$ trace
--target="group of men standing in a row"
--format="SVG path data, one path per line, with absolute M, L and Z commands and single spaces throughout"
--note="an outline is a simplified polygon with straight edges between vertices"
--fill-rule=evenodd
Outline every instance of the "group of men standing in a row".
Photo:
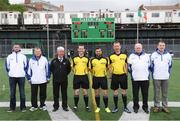
M 92 76 L 92 87 L 95 91 L 95 99 L 97 107 L 95 111 L 97 114 L 100 110 L 100 89 L 102 89 L 104 106 L 107 113 L 111 112 L 114 113 L 118 112 L 118 89 L 121 88 L 122 99 L 123 105 L 123 112 L 132 113 L 127 107 L 127 93 L 126 91 L 128 87 L 128 70 L 131 76 L 132 82 L 133 101 L 134 105 L 133 108 L 135 113 L 137 113 L 139 108 L 139 89 L 141 89 L 143 101 L 142 109 L 147 113 L 149 113 L 148 106 L 148 94 L 150 75 L 150 70 L 152 73 L 154 88 L 154 107 L 153 112 L 160 112 L 160 88 L 162 92 L 162 110 L 168 113 L 167 95 L 168 85 L 168 80 L 170 76 L 170 70 L 172 66 L 172 60 L 171 56 L 165 49 L 165 43 L 162 41 L 160 41 L 157 46 L 157 50 L 150 56 L 144 52 L 142 44 L 139 43 L 135 44 L 134 50 L 128 58 L 126 54 L 121 52 L 121 47 L 120 42 L 114 42 L 113 47 L 114 53 L 107 58 L 103 57 L 103 53 L 101 48 L 95 48 L 95 57 L 89 59 L 85 54 L 85 49 L 84 45 L 79 45 L 77 51 L 78 51 L 78 55 L 72 58 L 71 63 L 65 56 L 65 50 L 62 46 L 57 48 L 57 56 L 49 64 L 47 59 L 43 56 L 40 48 L 34 48 L 34 56 L 28 61 L 25 55 L 20 52 L 20 46 L 17 44 L 13 46 L 13 52 L 7 57 L 6 62 L 6 69 L 8 73 L 9 77 L 10 89 L 10 108 L 8 112 L 14 111 L 16 107 L 16 85 L 19 84 L 20 100 L 20 108 L 22 112 L 26 112 L 25 97 L 25 78 L 26 74 L 31 86 L 31 100 L 32 106 L 29 110 L 34 111 L 38 109 L 37 98 L 39 88 L 40 109 L 47 110 L 47 108 L 45 104 L 47 84 L 50 79 L 51 72 L 53 76 L 53 87 L 54 107 L 53 111 L 57 111 L 59 107 L 59 93 L 61 88 L 62 100 L 62 107 L 64 111 L 68 111 L 67 98 L 68 79 L 68 75 L 72 70 L 74 74 L 73 84 L 74 94 L 74 106 L 73 108 L 76 112 L 78 109 L 78 105 L 80 92 L 80 88 L 82 88 L 86 111 L 91 111 L 88 105 L 89 101 L 88 92 L 89 86 L 89 82 L 88 73 L 91 72 Z M 108 106 L 108 85 L 107 74 L 111 75 L 111 88 L 114 92 L 113 101 L 114 99 L 114 109 L 111 111 Z

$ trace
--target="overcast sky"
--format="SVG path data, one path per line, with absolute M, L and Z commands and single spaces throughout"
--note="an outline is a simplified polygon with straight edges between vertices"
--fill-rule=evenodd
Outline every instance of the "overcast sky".
M 111 10 L 123 10 L 127 8 L 131 9 L 132 10 L 136 10 L 137 8 L 140 4 L 149 5 L 154 5 L 171 4 L 180 3 L 180 0 L 45 0 L 48 1 L 55 5 L 60 6 L 58 5 L 63 4 L 65 7 L 65 11 L 69 11 L 74 10 L 78 11 L 81 10 L 92 10 L 105 9 L 107 8 Z M 25 1 L 23 0 L 9 0 L 12 4 L 18 3 L 22 3 Z

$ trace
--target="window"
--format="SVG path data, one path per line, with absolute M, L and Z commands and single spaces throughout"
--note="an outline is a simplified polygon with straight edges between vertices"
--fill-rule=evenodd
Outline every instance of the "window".
M 91 17 L 94 17 L 94 14 L 91 14 Z
M 158 13 L 152 13 L 152 17 L 156 18 L 160 16 L 160 14 Z
M 110 18 L 114 17 L 113 16 L 113 14 L 110 14 Z
M 31 14 L 29 14 L 28 16 L 30 19 L 31 15 Z
M 59 13 L 58 16 L 60 18 L 64 18 L 64 13 Z
M 89 18 L 90 14 L 91 13 L 83 13 L 83 18 Z
M 45 14 L 45 18 L 50 18 L 48 19 L 53 18 L 53 15 L 51 14 Z
M 121 13 L 115 13 L 115 18 L 120 18 L 121 17 Z
M 165 15 L 167 17 L 171 17 L 172 15 L 172 13 L 170 12 L 166 12 Z
M 106 18 L 108 18 L 108 16 L 110 15 L 106 14 Z
M 77 18 L 77 14 L 70 14 L 70 18 L 72 19 L 73 18 Z
M 96 17 L 99 17 L 99 14 L 96 14 Z
M 127 13 L 126 16 L 128 18 L 133 18 L 134 17 L 134 13 Z
M 180 11 L 178 14 L 178 17 L 180 17 Z
M 17 18 L 17 14 L 14 14 L 14 18 L 16 19 Z
M 39 19 L 39 14 L 36 14 L 36 12 L 33 16 L 34 19 Z
M 7 14 L 3 13 L 5 14 L 2 14 L 2 18 L 5 19 L 7 19 Z

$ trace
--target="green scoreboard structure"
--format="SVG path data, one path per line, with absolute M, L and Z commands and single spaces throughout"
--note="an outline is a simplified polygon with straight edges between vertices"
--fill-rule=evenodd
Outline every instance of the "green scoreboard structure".
M 114 18 L 72 18 L 71 35 L 72 42 L 111 42 L 115 41 L 115 25 Z

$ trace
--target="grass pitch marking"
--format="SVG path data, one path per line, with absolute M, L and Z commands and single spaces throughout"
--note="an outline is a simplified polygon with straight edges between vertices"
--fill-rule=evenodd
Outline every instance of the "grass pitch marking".
M 54 112 L 52 112 L 53 108 L 53 102 L 51 101 L 46 101 L 47 110 L 52 121 L 66 121 L 68 120 L 73 121 L 71 120 L 76 121 L 81 121 L 73 112 L 70 108 L 68 112 L 62 111 L 64 110 L 60 107 L 58 111 Z M 9 102 L 0 102 L 0 107 L 9 107 Z M 31 102 L 26 102 L 26 106 L 30 107 L 31 106 Z M 19 106 L 20 102 L 17 102 L 17 106 Z
M 97 108 L 96 102 L 94 97 L 95 97 L 94 89 L 92 89 L 92 76 L 89 72 L 90 85 L 90 86 L 92 97 L 93 108 L 94 110 L 92 110 L 95 114 L 95 119 L 96 121 L 100 121 L 100 114 L 98 113 L 96 113 L 93 111 Z
M 119 120 L 120 121 L 130 121 L 134 120 L 141 121 L 149 121 L 150 116 L 150 112 L 149 114 L 147 114 L 143 111 L 141 107 L 140 108 L 137 114 L 135 112 L 134 114 L 133 107 L 133 102 L 131 102 L 133 101 L 129 102 L 128 107 L 131 112 L 132 110 L 132 113 L 130 114 L 128 114 L 124 112 L 123 113 Z M 171 107 L 180 107 L 180 102 L 168 102 L 168 106 Z M 149 111 L 154 105 L 154 103 L 152 102 L 148 102 L 149 107 Z M 139 106 L 142 106 L 142 102 L 138 103 L 141 105 Z

